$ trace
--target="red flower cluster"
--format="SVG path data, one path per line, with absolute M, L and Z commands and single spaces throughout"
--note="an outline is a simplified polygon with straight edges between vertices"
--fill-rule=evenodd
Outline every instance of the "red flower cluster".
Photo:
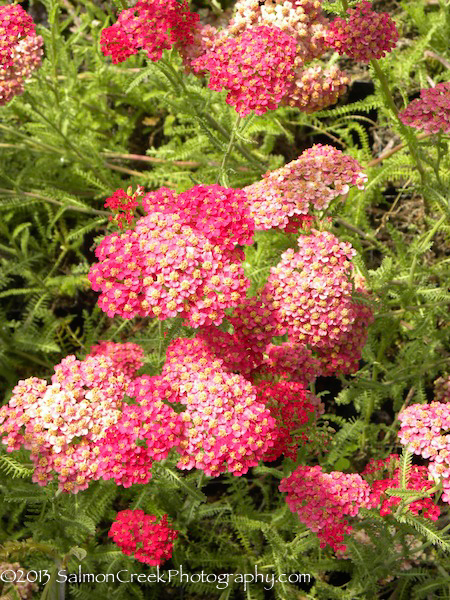
M 274 446 L 267 451 L 263 458 L 264 461 L 274 461 L 283 454 L 295 461 L 297 460 L 297 442 L 292 436 L 292 432 L 299 429 L 303 429 L 301 436 L 304 442 L 308 442 L 308 429 L 314 426 L 315 418 L 324 412 L 324 408 L 320 400 L 309 391 L 300 383 L 281 381 L 277 383 L 263 381 L 255 385 L 258 401 L 266 405 L 276 422 L 276 428 L 274 434 Z
M 347 10 L 349 16 L 348 20 L 338 17 L 331 23 L 326 40 L 327 44 L 333 48 L 341 55 L 345 54 L 355 60 L 368 63 L 371 59 L 379 59 L 383 57 L 395 47 L 398 39 L 398 33 L 395 23 L 387 13 L 378 13 L 372 10 L 371 2 L 364 1 Z
M 141 510 L 124 510 L 117 513 L 116 519 L 112 525 L 108 534 L 119 547 L 124 554 L 149 565 L 159 566 L 172 556 L 173 542 L 178 536 L 178 532 L 171 527 L 168 522 L 168 515 L 164 515 L 158 523 L 156 515 L 147 515 Z
M 152 476 L 151 469 L 153 461 L 159 461 L 165 459 L 172 448 L 178 444 L 182 426 L 181 416 L 176 413 L 172 408 L 163 402 L 161 398 L 167 398 L 168 386 L 163 383 L 160 377 L 144 376 L 135 380 L 126 393 L 130 396 L 137 396 L 138 404 L 125 404 L 119 419 L 114 426 L 107 429 L 103 438 L 98 442 L 99 454 L 98 476 L 106 480 L 114 479 L 117 484 L 128 487 L 136 483 L 144 484 L 149 482 Z
M 261 180 L 244 188 L 247 195 L 250 214 L 255 222 L 255 228 L 264 230 L 276 227 L 285 230 L 291 223 L 292 217 L 304 215 L 313 209 L 318 210 L 325 210 L 336 197 L 344 198 L 352 184 L 363 190 L 367 178 L 357 160 L 328 145 L 317 144 L 304 151 L 299 158 L 274 171 L 266 173 Z
M 132 55 L 136 54 L 141 47 L 151 61 L 161 60 L 163 49 L 169 49 L 175 44 L 190 44 L 194 41 L 192 31 L 200 17 L 196 14 L 190 12 L 186 0 L 180 3 L 176 0 L 139 0 L 134 7 L 124 10 L 120 14 L 117 22 L 113 25 L 104 29 L 101 36 L 101 48 L 104 55 L 111 56 L 114 64 L 122 62 Z
M 435 134 L 441 132 L 446 133 L 450 133 L 450 82 L 444 82 L 437 85 L 433 88 L 421 90 L 420 97 L 412 101 L 404 110 L 399 113 L 399 117 L 404 124 L 429 133 Z
M 24 91 L 24 83 L 34 70 L 41 66 L 43 38 L 35 35 L 35 26 L 31 17 L 17 4 L 0 7 L 0 106 L 9 103 L 15 95 L 21 95 Z
M 387 496 L 385 492 L 389 488 L 400 488 L 400 483 L 401 469 L 399 465 L 399 455 L 392 454 L 385 459 L 375 460 L 371 460 L 361 474 L 364 478 L 369 480 L 371 487 L 370 496 L 368 501 L 367 508 L 379 508 L 381 517 L 392 513 L 392 509 L 400 504 L 402 500 L 400 497 L 392 496 Z M 407 489 L 421 492 L 425 492 L 433 487 L 433 482 L 428 479 L 428 472 L 425 466 L 412 465 L 407 482 Z M 439 507 L 434 504 L 431 498 L 423 498 L 410 503 L 406 506 L 412 514 L 418 515 L 421 511 L 424 517 L 436 521 L 441 513 Z M 382 479 L 378 478 L 387 471 L 389 476 Z
M 297 512 L 300 521 L 317 534 L 322 548 L 329 544 L 336 553 L 345 553 L 344 535 L 350 533 L 352 529 L 345 517 L 357 515 L 361 507 L 365 507 L 369 499 L 370 488 L 368 483 L 357 474 L 347 474 L 335 471 L 328 473 L 322 472 L 322 467 L 318 465 L 313 467 L 305 466 L 300 466 L 288 477 L 282 480 L 279 487 L 280 492 L 287 492 L 286 500 L 292 512 Z
M 128 225 L 131 223 L 134 217 L 134 211 L 139 205 L 137 198 L 143 195 L 144 189 L 142 186 L 137 186 L 137 189 L 133 194 L 131 186 L 126 192 L 122 189 L 116 190 L 113 195 L 106 200 L 105 207 L 110 209 L 118 213 L 114 216 L 109 216 L 110 221 L 115 220 L 120 228 L 123 228 L 123 222 L 126 221 Z
M 114 367 L 118 373 L 122 373 L 131 380 L 135 373 L 143 366 L 144 350 L 138 345 L 130 342 L 124 343 L 115 343 L 111 341 L 100 341 L 99 343 L 91 347 L 89 355 L 85 358 L 101 355 L 109 357 L 112 361 Z
M 296 50 L 296 41 L 277 27 L 258 26 L 245 31 L 236 38 L 220 38 L 212 49 L 191 63 L 195 72 L 209 72 L 209 88 L 219 91 L 224 88 L 228 90 L 226 102 L 235 108 L 242 118 L 253 111 L 257 114 L 263 114 L 268 110 L 274 110 L 286 94 L 293 77 L 293 67 Z
M 164 378 L 178 393 L 180 401 L 187 407 L 182 416 L 185 426 L 180 445 L 181 459 L 177 466 L 181 469 L 199 468 L 211 476 L 217 476 L 226 471 L 238 476 L 245 474 L 251 466 L 256 466 L 272 445 L 275 423 L 268 410 L 256 397 L 256 391 L 252 384 L 241 376 L 228 371 L 223 362 L 213 354 L 203 341 L 197 338 L 193 340 L 179 338 L 170 344 L 162 374 Z
M 149 194 L 143 200 L 143 208 L 151 214 L 138 220 L 136 227 L 121 234 L 105 237 L 95 251 L 100 262 L 92 266 L 88 277 L 94 290 L 101 291 L 99 306 L 111 317 L 117 314 L 129 319 L 138 316 L 156 316 L 162 319 L 178 316 L 184 317 L 192 327 L 222 323 L 226 309 L 237 305 L 245 299 L 245 293 L 250 283 L 244 274 L 241 262 L 244 253 L 235 244 L 251 244 L 253 227 L 245 202 L 245 196 L 241 190 L 233 190 L 215 186 L 197 186 L 177 196 L 165 188 Z

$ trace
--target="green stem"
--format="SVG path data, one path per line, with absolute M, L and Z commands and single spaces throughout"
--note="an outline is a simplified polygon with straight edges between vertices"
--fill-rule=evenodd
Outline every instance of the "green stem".
M 237 132 L 241 123 L 241 118 L 242 117 L 238 116 L 234 125 L 225 154 L 224 154 L 218 175 L 218 179 L 217 183 L 221 183 L 224 187 L 229 187 L 229 183 L 228 178 L 226 171 L 226 165 L 229 157 L 232 151 L 236 135 Z
M 193 110 L 196 114 L 202 124 L 205 121 L 221 134 L 224 139 L 229 143 L 231 135 L 211 114 L 207 112 L 203 114 L 199 111 L 197 106 L 192 99 L 191 95 L 178 71 L 176 71 L 170 63 L 163 59 L 161 59 L 157 64 L 159 67 L 164 66 L 163 71 L 165 73 L 176 89 L 177 85 L 180 85 L 184 93 L 186 99 Z M 256 169 L 266 171 L 268 166 L 262 161 L 256 157 L 242 145 L 237 142 L 236 147 L 239 151 Z
M 403 123 L 400 119 L 398 111 L 391 93 L 388 81 L 377 59 L 371 59 L 371 64 L 377 76 L 381 86 L 381 88 L 387 104 L 398 122 L 400 131 L 404 136 L 410 151 L 421 177 L 422 185 L 426 185 L 427 179 L 426 173 L 416 149 L 416 141 L 412 133 Z
M 446 215 L 442 215 L 440 219 L 437 221 L 433 227 L 428 233 L 423 242 L 422 246 L 425 250 L 427 244 L 432 238 L 441 225 L 446 219 Z M 418 254 L 413 255 L 413 259 L 409 273 L 408 281 L 409 287 L 413 287 L 414 283 L 414 276 L 418 258 Z

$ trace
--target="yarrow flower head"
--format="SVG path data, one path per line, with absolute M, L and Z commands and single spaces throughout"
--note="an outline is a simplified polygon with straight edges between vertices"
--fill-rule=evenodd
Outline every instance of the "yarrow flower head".
M 31 73 L 41 65 L 43 50 L 43 37 L 35 35 L 35 26 L 31 18 L 18 4 L 0 7 L 0 106 L 9 103 L 14 96 L 23 94 L 25 81 L 30 77 Z
M 299 158 L 276 170 L 265 174 L 262 180 L 243 188 L 247 195 L 250 214 L 255 222 L 255 228 L 264 230 L 276 227 L 286 229 L 293 217 L 305 215 L 313 209 L 318 210 L 325 210 L 336 197 L 345 197 L 351 185 L 363 189 L 367 178 L 357 160 L 328 145 L 317 144 L 303 152 Z
M 320 66 L 314 66 L 306 69 L 296 69 L 294 73 L 294 78 L 282 103 L 297 108 L 301 111 L 307 113 L 313 113 L 335 104 L 342 95 L 346 92 L 349 79 L 347 75 L 337 67 L 333 66 L 328 69 L 324 69 Z
M 400 442 L 411 452 L 425 459 L 429 459 L 428 470 L 430 476 L 437 482 L 441 482 L 444 490 L 441 499 L 445 502 L 450 503 L 450 436 L 447 432 L 450 428 L 450 403 L 433 402 L 429 404 L 414 404 L 401 411 L 398 416 L 401 426 L 399 433 Z
M 136 509 L 134 510 L 125 510 L 118 512 L 116 518 L 109 531 L 109 535 L 125 555 L 132 556 L 139 561 L 152 566 L 159 566 L 169 559 L 172 555 L 174 540 L 178 537 L 178 533 L 168 522 L 168 515 L 163 515 L 159 521 L 155 515 L 146 515 L 143 510 Z
M 35 467 L 33 481 L 45 486 L 57 474 L 60 489 L 75 493 L 88 487 L 90 481 L 96 477 L 98 466 L 98 442 L 106 429 L 115 424 L 120 418 L 123 398 L 129 384 L 127 377 L 117 371 L 112 360 L 108 356 L 98 355 L 79 362 L 74 356 L 67 356 L 55 369 L 51 384 L 36 378 L 21 381 L 14 387 L 11 401 L 0 409 L 0 435 L 4 435 L 2 441 L 7 447 L 8 453 L 22 446 L 30 452 L 30 457 Z
M 151 214 L 138 220 L 136 226 L 120 235 L 113 235 L 105 237 L 95 251 L 99 262 L 93 265 L 88 276 L 94 290 L 100 290 L 99 306 L 111 317 L 117 314 L 128 319 L 138 316 L 155 316 L 162 319 L 178 316 L 183 317 L 191 327 L 221 323 L 225 315 L 225 310 L 242 302 L 250 282 L 244 275 L 241 263 L 244 254 L 235 244 L 251 243 L 253 228 L 241 190 L 234 192 L 218 186 L 198 186 L 178 196 L 163 188 L 156 193 L 148 194 L 143 200 L 143 207 Z M 234 209 L 226 214 L 225 207 L 229 200 Z M 180 213 L 170 212 L 176 209 L 179 201 Z
M 0 7 L 0 68 L 12 67 L 14 62 L 12 52 L 13 49 L 19 41 L 28 36 L 35 36 L 35 25 L 30 15 L 18 4 L 13 4 Z
M 404 110 L 399 113 L 399 117 L 404 124 L 427 133 L 435 134 L 441 132 L 446 133 L 450 133 L 450 82 L 444 82 L 436 85 L 435 87 L 421 90 L 420 97 L 412 101 Z
M 105 207 L 108 208 L 117 213 L 115 216 L 110 215 L 109 220 L 115 220 L 121 229 L 125 220 L 129 226 L 134 217 L 134 210 L 140 205 L 137 199 L 144 194 L 144 188 L 138 184 L 136 191 L 133 194 L 131 186 L 128 188 L 126 192 L 122 189 L 116 190 L 113 195 L 106 200 Z
M 364 1 L 347 10 L 349 16 L 348 20 L 338 17 L 331 23 L 326 40 L 327 44 L 336 50 L 341 55 L 345 54 L 355 60 L 367 63 L 373 59 L 379 59 L 383 57 L 394 48 L 398 40 L 398 33 L 395 23 L 387 13 L 378 13 L 372 10 L 371 2 Z
M 325 44 L 326 28 L 328 21 L 322 13 L 320 2 L 315 0 L 266 0 L 262 3 L 258 0 L 238 0 L 235 5 L 235 14 L 227 29 L 234 37 L 251 28 L 262 26 L 277 27 L 293 38 L 297 43 L 296 66 L 303 64 L 321 56 L 326 49 Z
M 392 454 L 385 459 L 376 460 L 372 458 L 361 474 L 371 485 L 370 496 L 366 508 L 379 508 L 381 517 L 391 514 L 394 507 L 398 506 L 402 501 L 401 497 L 386 495 L 387 488 L 400 488 L 401 469 L 398 455 Z M 433 483 L 428 477 L 427 466 L 411 465 L 406 486 L 408 490 L 416 490 L 420 492 L 426 492 L 433 487 Z M 436 521 L 440 514 L 440 508 L 436 506 L 431 498 L 423 498 L 407 504 L 407 509 L 414 515 L 422 514 L 424 518 Z
M 255 385 L 257 393 L 257 399 L 268 407 L 271 414 L 278 424 L 274 434 L 274 446 L 270 448 L 263 458 L 264 461 L 274 461 L 282 455 L 286 456 L 295 461 L 297 460 L 298 441 L 292 437 L 292 432 L 299 429 L 304 429 L 298 437 L 306 444 L 308 440 L 308 429 L 313 427 L 317 416 L 324 413 L 324 407 L 320 400 L 315 396 L 300 383 L 282 381 L 275 383 L 262 381 Z
M 450 375 L 445 375 L 440 377 L 434 381 L 434 400 L 441 403 L 450 402 Z
M 178 443 L 182 427 L 181 416 L 162 400 L 175 400 L 173 393 L 160 377 L 144 376 L 136 379 L 127 391 L 127 396 L 136 397 L 138 404 L 124 404 L 120 418 L 115 425 L 107 429 L 104 436 L 98 443 L 99 455 L 98 476 L 106 480 L 113 479 L 117 484 L 126 487 L 136 484 L 144 484 L 149 482 L 152 475 L 151 468 L 153 462 L 163 460 Z
M 139 0 L 134 7 L 123 10 L 120 14 L 117 22 L 113 25 L 104 29 L 101 36 L 101 48 L 104 55 L 111 56 L 114 64 L 122 62 L 132 55 L 136 54 L 141 47 L 151 61 L 160 61 L 164 49 L 169 49 L 175 44 L 191 44 L 193 40 L 192 30 L 200 17 L 196 13 L 191 13 L 185 0 L 181 3 L 176 0 Z
M 266 296 L 271 298 L 273 307 L 277 312 L 279 322 L 286 328 L 291 342 L 307 344 L 318 349 L 330 349 L 345 340 L 360 315 L 360 311 L 352 299 L 352 289 L 351 276 L 352 268 L 351 259 L 356 253 L 349 243 L 341 242 L 331 233 L 312 230 L 310 236 L 300 236 L 298 240 L 299 252 L 295 253 L 293 249 L 289 249 L 282 255 L 280 263 L 271 269 L 265 289 Z
M 210 75 L 209 88 L 218 92 L 224 88 L 229 91 L 225 102 L 234 107 L 242 118 L 253 111 L 259 115 L 276 108 L 286 94 L 289 85 L 294 77 L 293 68 L 296 51 L 296 41 L 277 27 L 258 26 L 245 31 L 236 38 L 220 38 L 211 51 L 207 52 L 191 63 L 195 72 L 207 71 Z
M 240 375 L 229 372 L 220 359 L 216 357 L 202 340 L 198 339 L 193 340 L 180 338 L 170 344 L 162 374 L 164 378 L 178 394 L 180 402 L 187 407 L 182 416 L 185 426 L 180 445 L 181 458 L 178 464 L 179 469 L 201 469 L 209 476 L 217 476 L 226 471 L 238 476 L 245 474 L 251 466 L 256 466 L 267 451 L 273 444 L 275 421 L 270 415 L 270 411 L 256 398 L 256 391 L 250 382 Z
M 328 544 L 337 554 L 345 552 L 344 536 L 350 533 L 352 529 L 345 517 L 353 517 L 357 515 L 361 507 L 365 507 L 369 499 L 370 488 L 368 483 L 358 474 L 347 474 L 336 471 L 329 473 L 324 473 L 321 466 L 317 465 L 313 467 L 307 466 L 300 466 L 288 477 L 281 480 L 279 491 L 287 493 L 286 501 L 291 511 L 297 513 L 299 520 L 317 534 L 320 541 L 320 547 L 324 548 Z
M 143 365 L 144 351 L 139 345 L 130 342 L 124 343 L 115 343 L 111 341 L 102 341 L 90 348 L 90 353 L 86 358 L 100 355 L 107 356 L 111 359 L 115 369 L 120 373 L 122 373 L 131 380 Z

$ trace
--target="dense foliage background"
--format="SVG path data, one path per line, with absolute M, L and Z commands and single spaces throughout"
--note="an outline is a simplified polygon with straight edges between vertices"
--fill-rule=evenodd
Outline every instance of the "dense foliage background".
M 347 94 L 336 106 L 310 115 L 285 106 L 258 117 L 247 117 L 237 139 L 231 139 L 237 113 L 223 101 L 226 94 L 214 92 L 192 75 L 174 79 L 163 65 L 147 62 L 142 54 L 116 66 L 99 51 L 100 30 L 114 22 L 121 4 L 87 0 L 44 0 L 21 4 L 33 17 L 45 42 L 45 58 L 20 97 L 0 109 L 0 261 L 0 380 L 5 403 L 17 381 L 31 376 L 50 378 L 54 365 L 69 353 L 82 359 L 99 340 L 132 341 L 145 348 L 144 374 L 159 374 L 169 342 L 180 335 L 191 336 L 193 331 L 166 320 L 108 318 L 98 307 L 87 278 L 97 241 L 116 228 L 103 204 L 116 189 L 140 185 L 149 190 L 167 186 L 181 193 L 196 184 L 215 184 L 218 178 L 237 189 L 258 180 L 262 174 L 294 159 L 314 143 L 330 144 L 359 160 L 369 178 L 364 192 L 353 187 L 333 222 L 333 233 L 357 249 L 356 268 L 366 279 L 376 309 L 358 373 L 350 376 L 319 378 L 314 385 L 326 408 L 319 427 L 316 460 L 327 469 L 359 473 L 369 460 L 400 451 L 396 415 L 409 404 L 433 401 L 433 382 L 449 370 L 449 207 L 450 165 L 446 136 L 413 142 L 430 177 L 422 179 L 398 123 L 392 116 L 373 68 L 329 52 L 324 61 L 346 68 L 352 77 Z M 222 590 L 203 582 L 177 585 L 107 584 L 67 586 L 66 597 L 80 600 L 102 598 L 278 598 L 445 598 L 450 596 L 450 545 L 445 532 L 450 524 L 448 506 L 442 502 L 438 523 L 364 515 L 353 527 L 370 535 L 370 544 L 354 536 L 348 543 L 348 558 L 338 558 L 328 549 L 320 550 L 316 536 L 291 513 L 276 486 L 296 465 L 288 459 L 255 468 L 241 478 L 226 474 L 214 479 L 175 470 L 176 456 L 154 466 L 152 483 L 124 490 L 111 482 L 96 482 L 79 495 L 57 495 L 55 486 L 39 487 L 31 483 L 26 453 L 10 455 L 0 448 L 1 524 L 0 557 L 30 569 L 81 568 L 86 572 L 149 572 L 149 568 L 123 555 L 106 535 L 117 511 L 137 506 L 152 514 L 169 513 L 180 533 L 169 568 L 208 572 L 253 573 L 256 565 L 272 573 L 311 573 L 310 584 L 276 584 L 270 592 L 257 583 L 245 589 L 240 583 Z M 387 11 L 395 18 L 400 35 L 396 49 L 381 61 L 397 107 L 418 96 L 419 90 L 450 79 L 450 6 L 443 0 L 375 1 L 374 9 Z M 272 232 L 257 232 L 254 245 L 246 249 L 246 273 L 256 291 L 285 250 L 296 245 L 296 235 Z M 221 23 L 231 15 L 232 1 L 191 2 L 204 22 Z M 166 59 L 178 73 L 181 61 L 175 51 L 166 51 Z M 343 12 L 340 3 L 322 3 L 329 17 Z

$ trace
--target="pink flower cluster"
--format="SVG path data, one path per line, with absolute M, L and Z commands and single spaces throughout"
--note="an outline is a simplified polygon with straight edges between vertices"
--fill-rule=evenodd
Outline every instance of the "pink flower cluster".
M 376 460 L 374 459 L 370 461 L 361 474 L 367 480 L 369 480 L 371 486 L 370 497 L 366 508 L 379 508 L 381 517 L 392 513 L 392 509 L 400 504 L 402 500 L 400 497 L 392 496 L 387 496 L 385 492 L 389 488 L 400 488 L 401 469 L 399 465 L 399 456 L 395 454 L 391 454 L 385 459 Z M 426 466 L 421 466 L 413 465 L 410 470 L 407 485 L 407 490 L 416 490 L 419 492 L 425 492 L 433 487 L 433 483 L 428 478 L 428 472 Z M 440 514 L 440 508 L 436 506 L 431 498 L 423 498 L 407 504 L 407 508 L 412 514 L 417 515 L 422 511 L 423 517 L 436 521 Z M 381 475 L 386 474 L 387 470 L 388 477 L 380 479 Z
M 28 36 L 35 36 L 35 25 L 30 15 L 18 4 L 13 4 L 0 7 L 0 66 L 3 68 L 13 66 L 13 51 L 18 42 Z
M 357 515 L 361 507 L 365 507 L 369 499 L 370 487 L 358 474 L 347 474 L 335 471 L 328 473 L 324 473 L 320 465 L 312 467 L 308 466 L 300 466 L 288 477 L 281 480 L 279 491 L 287 493 L 286 500 L 292 512 L 297 512 L 300 521 L 317 534 L 320 541 L 320 547 L 324 548 L 328 544 L 337 553 L 345 553 L 344 535 L 349 534 L 352 529 L 345 517 L 353 517 Z
M 267 451 L 263 458 L 264 461 L 274 461 L 283 454 L 296 462 L 298 443 L 291 433 L 301 428 L 301 438 L 305 444 L 308 440 L 308 430 L 314 426 L 316 418 L 325 411 L 321 401 L 309 391 L 301 383 L 282 381 L 275 383 L 262 381 L 255 385 L 258 401 L 266 405 L 269 409 L 272 416 L 276 421 L 277 426 L 274 433 L 274 446 Z
M 339 17 L 330 24 L 326 40 L 327 44 L 333 48 L 341 55 L 345 54 L 355 60 L 368 63 L 371 59 L 379 59 L 383 57 L 394 48 L 398 40 L 398 33 L 395 23 L 387 13 L 378 13 L 372 10 L 371 2 L 364 1 L 347 10 L 349 16 L 348 21 Z
M 450 375 L 445 375 L 440 377 L 434 381 L 434 401 L 443 403 L 450 402 Z
M 279 321 L 288 330 L 290 342 L 306 344 L 318 349 L 331 350 L 351 338 L 353 343 L 351 355 L 359 357 L 365 339 L 356 339 L 352 332 L 353 327 L 361 324 L 361 318 L 367 326 L 372 314 L 369 308 L 355 303 L 352 298 L 352 285 L 351 278 L 352 268 L 351 259 L 356 253 L 349 243 L 341 242 L 331 233 L 312 230 L 310 236 L 300 236 L 298 240 L 299 252 L 289 249 L 282 255 L 280 263 L 271 269 L 267 284 L 264 289 L 266 294 L 271 300 Z
M 124 510 L 117 513 L 116 519 L 110 529 L 108 534 L 126 556 L 132 556 L 139 561 L 152 566 L 159 566 L 172 556 L 173 542 L 178 536 L 178 531 L 174 530 L 168 522 L 168 515 L 164 515 L 158 522 L 156 515 L 146 515 L 143 510 L 137 509 L 133 510 Z
M 143 200 L 143 208 L 150 214 L 138 220 L 136 226 L 120 235 L 111 235 L 104 238 L 95 251 L 99 262 L 93 265 L 88 276 L 94 291 L 101 291 L 99 306 L 111 317 L 117 314 L 128 319 L 138 316 L 158 316 L 161 320 L 177 316 L 184 317 L 191 327 L 222 323 L 226 309 L 235 306 L 244 300 L 250 282 L 244 275 L 241 263 L 244 254 L 235 245 L 252 243 L 253 223 L 249 216 L 245 195 L 241 190 L 233 190 L 215 186 L 197 186 L 177 196 L 166 188 L 147 194 Z
M 57 473 L 60 490 L 76 492 L 87 488 L 91 479 L 95 478 L 98 467 L 98 442 L 107 428 L 115 424 L 120 417 L 123 397 L 128 387 L 127 377 L 113 369 L 113 361 L 108 357 L 99 355 L 79 362 L 74 356 L 67 356 L 55 369 L 51 385 L 40 379 L 32 378 L 19 382 L 13 390 L 13 395 L 9 403 L 0 409 L 0 435 L 4 435 L 2 441 L 10 452 L 23 446 L 31 452 L 30 456 L 35 468 L 32 481 L 45 486 Z
M 43 53 L 43 38 L 35 34 L 35 26 L 30 16 L 17 4 L 0 7 L 0 106 L 9 103 L 15 95 L 21 95 L 24 91 L 24 84 L 34 70 L 40 66 Z
M 210 74 L 209 85 L 210 89 L 217 91 L 228 89 L 226 101 L 229 105 L 234 106 L 239 115 L 243 117 L 253 111 L 259 115 L 276 108 L 286 94 L 290 83 L 294 77 L 292 69 L 296 52 L 296 41 L 277 27 L 258 26 L 246 30 L 236 38 L 221 38 L 212 49 L 193 61 L 192 66 L 195 72 L 201 73 L 206 71 Z
M 446 133 L 450 133 L 450 82 L 444 82 L 436 85 L 435 87 L 421 90 L 420 97 L 412 101 L 404 110 L 399 113 L 399 117 L 404 124 L 429 133 L 434 134 L 441 132 Z
M 105 435 L 98 442 L 98 476 L 106 480 L 113 479 L 117 484 L 126 487 L 136 484 L 144 484 L 149 482 L 152 476 L 151 469 L 153 461 L 159 461 L 165 459 L 172 448 L 178 444 L 182 426 L 181 416 L 176 413 L 170 406 L 164 403 L 162 399 L 173 399 L 167 397 L 168 386 L 158 377 L 143 376 L 134 380 L 127 392 L 128 396 L 136 397 L 138 404 L 125 404 L 120 417 L 116 424 L 106 430 Z
M 429 404 L 414 404 L 404 409 L 398 416 L 401 426 L 399 433 L 400 441 L 411 452 L 429 460 L 428 469 L 429 475 L 436 481 L 441 481 L 443 488 L 442 500 L 450 504 L 450 435 L 446 433 L 450 428 L 450 403 L 433 402 Z
M 264 377 L 269 378 L 276 378 L 281 376 L 287 380 L 301 383 L 306 386 L 313 382 L 321 372 L 321 363 L 318 359 L 314 357 L 312 352 L 307 346 L 290 342 L 285 342 L 280 345 L 268 344 L 265 350 L 265 357 L 260 369 Z
M 180 444 L 180 452 L 181 458 L 177 466 L 181 469 L 201 469 L 209 476 L 217 476 L 226 471 L 238 476 L 245 474 L 251 466 L 256 466 L 272 445 L 275 426 L 275 422 L 267 408 L 257 400 L 255 390 L 251 383 L 240 375 L 229 372 L 222 361 L 214 355 L 204 342 L 197 338 L 193 340 L 180 338 L 170 344 L 162 374 L 164 378 L 178 394 L 180 402 L 187 406 L 182 416 L 185 425 Z
M 169 49 L 175 44 L 192 44 L 194 40 L 192 32 L 200 16 L 190 12 L 186 0 L 179 2 L 175 0 L 138 0 L 137 4 L 133 7 L 122 11 L 115 24 L 104 29 L 101 36 L 101 49 L 104 55 L 111 56 L 114 64 L 122 62 L 132 55 L 136 54 L 141 47 L 151 61 L 160 61 L 164 49 Z
M 325 50 L 326 27 L 328 22 L 322 12 L 320 2 L 313 0 L 266 0 L 262 2 L 255 0 L 238 0 L 235 5 L 235 14 L 227 29 L 232 35 L 236 36 L 249 29 L 259 26 L 277 27 L 293 38 L 297 45 L 297 52 L 295 65 L 299 66 L 321 56 Z
M 352 184 L 362 190 L 367 179 L 358 161 L 331 146 L 317 144 L 303 152 L 299 158 L 274 171 L 266 173 L 261 180 L 244 188 L 247 195 L 250 214 L 255 222 L 255 228 L 264 230 L 276 227 L 285 230 L 293 216 L 306 215 L 312 209 L 325 210 L 336 197 L 345 197 Z
M 318 65 L 306 69 L 298 68 L 294 70 L 294 79 L 291 84 L 287 94 L 281 102 L 292 107 L 297 107 L 301 112 L 310 113 L 316 112 L 336 103 L 338 100 L 346 91 L 349 80 L 348 76 L 336 66 L 325 69 Z
M 129 342 L 120 344 L 109 341 L 100 341 L 99 343 L 91 347 L 89 355 L 91 357 L 100 355 L 109 357 L 112 361 L 114 369 L 119 373 L 123 373 L 131 381 L 135 374 L 143 365 L 144 352 L 142 348 L 136 344 Z

